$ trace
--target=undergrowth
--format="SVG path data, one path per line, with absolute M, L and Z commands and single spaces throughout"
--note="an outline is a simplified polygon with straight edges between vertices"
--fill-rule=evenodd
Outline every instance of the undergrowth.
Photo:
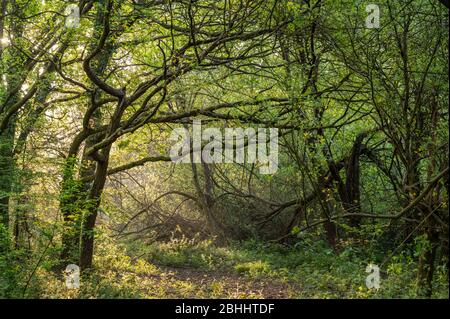
M 52 270 L 45 258 L 35 269 L 32 276 L 27 281 L 25 290 L 25 279 L 17 284 L 17 294 L 13 297 L 56 298 L 263 298 L 265 294 L 252 292 L 245 288 L 231 290 L 226 281 L 228 276 L 235 281 L 246 283 L 250 286 L 260 282 L 278 283 L 278 287 L 283 287 L 286 298 L 415 298 L 417 267 L 413 251 L 409 254 L 405 251 L 401 254 L 386 259 L 386 254 L 378 253 L 363 245 L 358 247 L 353 243 L 341 243 L 339 250 L 333 251 L 323 241 L 303 240 L 293 247 L 273 244 L 269 245 L 255 241 L 233 242 L 224 247 L 217 246 L 210 240 L 190 239 L 183 237 L 166 242 L 147 245 L 135 243 L 118 243 L 109 237 L 103 235 L 97 242 L 94 269 L 82 276 L 80 289 L 70 289 L 66 287 L 63 274 Z M 448 276 L 446 267 L 438 265 L 435 272 L 433 298 L 448 298 Z M 365 284 L 366 275 L 365 268 L 370 263 L 380 265 L 381 279 L 379 290 L 368 289 Z M 193 278 L 177 278 L 173 273 L 180 269 L 191 269 Z M 213 276 L 218 273 L 226 275 L 220 280 L 207 280 L 203 277 Z M 29 272 L 34 268 L 24 265 L 23 272 Z

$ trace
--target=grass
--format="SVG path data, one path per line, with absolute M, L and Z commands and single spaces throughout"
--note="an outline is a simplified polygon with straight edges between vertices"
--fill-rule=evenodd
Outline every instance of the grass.
M 255 241 L 233 243 L 227 247 L 215 247 L 211 241 L 201 241 L 194 239 L 181 238 L 162 244 L 154 244 L 139 250 L 144 253 L 145 258 L 152 263 L 169 267 L 191 267 L 212 272 L 220 271 L 238 275 L 251 281 L 260 280 L 269 280 L 290 284 L 292 289 L 289 293 L 289 297 L 296 298 L 415 298 L 417 266 L 412 256 L 405 253 L 386 259 L 386 254 L 367 247 L 367 243 L 357 244 L 351 242 L 341 243 L 341 248 L 337 251 L 332 251 L 323 241 L 304 240 L 294 247 L 287 247 L 279 245 L 264 245 Z M 434 298 L 448 298 L 448 274 L 444 266 L 438 266 L 435 273 L 434 284 Z M 381 279 L 381 286 L 379 290 L 370 289 L 366 287 L 365 281 L 368 274 L 365 270 L 369 263 L 380 265 Z M 130 252 L 137 248 L 131 247 Z
M 339 251 L 331 251 L 324 242 L 304 240 L 294 247 L 286 247 L 279 245 L 264 245 L 255 241 L 232 243 L 226 247 L 217 247 L 210 241 L 182 238 L 146 246 L 139 244 L 118 244 L 107 237 L 100 239 L 97 245 L 94 271 L 83 278 L 81 288 L 77 290 L 71 290 L 66 288 L 62 277 L 42 267 L 38 269 L 27 292 L 26 297 L 53 298 L 257 298 L 270 297 L 295 298 L 414 298 L 416 287 L 415 279 L 417 267 L 412 256 L 405 254 L 395 256 L 381 266 L 383 254 L 379 254 L 363 246 L 357 246 L 353 243 L 343 244 Z M 438 266 L 435 273 L 433 298 L 448 298 L 448 276 L 445 267 Z M 382 276 L 380 290 L 368 289 L 365 284 L 366 266 L 370 263 L 379 264 Z

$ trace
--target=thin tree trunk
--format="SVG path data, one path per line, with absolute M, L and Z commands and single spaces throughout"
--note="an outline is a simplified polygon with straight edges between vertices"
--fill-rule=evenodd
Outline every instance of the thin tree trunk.
M 437 248 L 439 243 L 438 240 L 438 234 L 430 229 L 427 232 L 428 240 L 430 241 L 431 247 L 423 252 L 419 259 L 419 263 L 418 276 L 417 280 L 418 282 L 418 295 L 421 297 L 430 298 L 432 295 L 432 286 L 433 278 L 435 267 L 435 260 Z

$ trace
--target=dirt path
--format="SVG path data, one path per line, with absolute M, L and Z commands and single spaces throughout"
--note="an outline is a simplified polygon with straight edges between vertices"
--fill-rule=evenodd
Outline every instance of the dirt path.
M 191 297 L 230 298 L 272 298 L 276 299 L 289 298 L 290 294 L 295 287 L 287 283 L 277 282 L 271 279 L 263 279 L 255 280 L 236 273 L 221 271 L 214 271 L 202 270 L 191 268 L 184 268 L 166 267 L 160 266 L 161 273 L 164 274 L 164 282 L 170 282 L 179 284 L 195 285 L 196 290 Z

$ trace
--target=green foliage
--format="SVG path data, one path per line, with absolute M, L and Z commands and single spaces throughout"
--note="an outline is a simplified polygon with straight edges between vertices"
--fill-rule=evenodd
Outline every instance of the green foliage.
M 63 13 L 69 1 L 15 1 L 3 1 L 0 29 L 0 298 L 64 298 L 265 297 L 257 291 L 258 283 L 270 282 L 280 296 L 299 298 L 414 298 L 433 268 L 432 297 L 448 298 L 448 171 L 448 119 L 448 14 L 439 1 L 416 0 L 406 6 L 401 2 L 381 0 L 381 29 L 365 28 L 365 1 L 240 0 L 158 1 L 83 1 L 80 25 L 68 29 Z M 167 161 L 172 129 L 185 127 L 195 116 L 210 128 L 280 128 L 278 172 L 269 176 L 258 173 L 261 163 L 175 165 Z M 61 267 L 84 261 L 81 289 L 66 289 Z M 365 288 L 365 266 L 370 263 L 381 265 L 382 283 L 378 291 Z M 417 262 L 436 249 L 436 259 L 418 270 Z M 391 218 L 406 208 L 400 218 Z M 94 238 L 94 253 L 88 248 Z M 436 175 L 443 177 L 430 184 Z
M 20 292 L 19 288 L 19 284 L 21 279 L 21 275 L 23 275 L 23 269 L 18 262 L 22 256 L 20 251 L 13 250 L 11 246 L 10 235 L 7 229 L 5 229 L 4 225 L 0 224 L 0 299 L 5 298 L 17 298 Z
M 139 249 L 135 246 L 130 252 L 142 254 L 146 260 L 159 265 L 175 267 L 192 267 L 200 269 L 207 269 L 213 272 L 222 271 L 234 272 L 251 280 L 268 280 L 284 282 L 291 284 L 290 296 L 295 298 L 417 298 L 416 276 L 417 268 L 415 258 L 403 252 L 393 257 L 381 266 L 381 288 L 377 290 L 368 289 L 365 284 L 366 273 L 364 268 L 371 263 L 380 264 L 384 261 L 380 258 L 374 260 L 372 256 L 387 257 L 380 252 L 374 252 L 372 247 L 363 245 L 359 246 L 349 242 L 337 251 L 333 251 L 322 241 L 304 239 L 295 248 L 278 245 L 269 245 L 255 241 L 235 243 L 228 247 L 216 247 L 209 241 L 201 241 L 182 239 L 164 243 L 154 244 L 149 247 Z M 448 298 L 448 284 L 445 266 L 441 264 L 435 273 L 434 298 Z

